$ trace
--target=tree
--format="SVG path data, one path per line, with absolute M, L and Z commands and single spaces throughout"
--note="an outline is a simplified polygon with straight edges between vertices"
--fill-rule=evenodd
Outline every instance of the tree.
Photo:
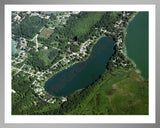
M 50 17 L 51 20 L 56 20 L 57 18 L 55 14 L 53 12 Z
M 40 30 L 44 25 L 48 23 L 48 20 L 47 19 L 43 19 L 37 16 L 31 16 L 33 17 L 26 16 L 26 18 L 19 24 L 13 24 L 12 27 L 12 32 L 15 36 L 16 37 L 21 38 L 19 37 L 24 37 L 28 39 L 30 39 L 34 37 L 36 33 L 40 31 Z

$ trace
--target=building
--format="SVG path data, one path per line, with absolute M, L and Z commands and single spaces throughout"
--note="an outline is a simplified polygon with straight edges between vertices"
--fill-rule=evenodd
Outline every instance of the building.
M 11 91 L 12 93 L 16 93 L 16 91 L 12 89 Z
M 46 46 L 43 48 L 46 50 L 49 48 Z
M 37 88 L 36 87 L 35 92 L 39 92 L 43 90 L 41 88 Z
M 50 17 L 51 16 L 46 16 L 45 19 L 49 19 Z
M 18 15 L 17 14 L 14 18 L 15 22 L 17 19 L 18 21 L 22 18 Z
M 76 14 L 77 14 L 81 11 L 74 11 L 71 13 Z
M 67 98 L 66 97 L 62 97 L 62 103 L 67 101 Z

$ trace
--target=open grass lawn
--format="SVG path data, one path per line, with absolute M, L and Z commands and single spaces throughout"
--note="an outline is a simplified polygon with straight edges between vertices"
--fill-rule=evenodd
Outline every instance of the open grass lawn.
M 138 74 L 134 71 L 129 71 L 131 72 L 117 72 L 112 74 L 112 76 L 106 75 L 103 77 L 103 81 L 99 82 L 97 82 L 94 90 L 88 97 L 71 112 L 68 114 L 93 115 L 140 115 L 144 115 L 148 114 L 148 83 L 147 81 L 143 81 Z
M 44 28 L 40 34 L 39 36 L 43 38 L 47 38 L 46 39 L 50 37 L 50 35 L 55 31 L 53 30 L 48 28 Z
M 58 52 L 58 50 L 53 48 L 54 49 L 45 50 L 43 49 L 39 51 L 39 56 L 45 63 L 45 65 L 47 65 L 51 63 L 54 59 L 56 56 Z

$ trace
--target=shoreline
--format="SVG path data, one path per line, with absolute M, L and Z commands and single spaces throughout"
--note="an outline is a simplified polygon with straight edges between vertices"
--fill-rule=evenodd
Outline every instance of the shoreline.
M 95 42 L 96 42 L 91 49 L 89 55 L 88 53 L 88 57 L 86 57 L 86 59 L 78 62 L 74 62 L 74 63 L 63 68 L 62 70 L 55 72 L 55 74 L 54 74 L 49 78 L 47 79 L 51 79 L 50 78 L 64 70 L 66 70 L 71 67 L 78 63 L 80 63 L 84 62 L 90 57 L 92 50 L 95 45 L 96 43 L 97 45 L 98 40 L 102 38 L 103 37 L 107 37 L 103 35 L 104 36 L 99 36 L 101 37 L 97 38 Z M 46 80 L 46 82 L 47 82 L 47 81 Z
M 95 41 L 93 46 L 91 48 L 89 52 L 90 52 L 86 58 L 84 58 L 86 59 L 78 62 L 75 62 L 72 64 L 65 67 L 60 71 L 55 72 L 54 74 L 49 77 L 48 77 L 47 81 L 45 81 L 42 83 L 44 83 L 42 87 L 43 87 L 45 92 L 52 96 L 57 97 L 65 97 L 63 96 L 55 96 L 47 92 L 45 88 L 44 87 L 46 83 L 46 82 L 57 74 L 68 69 L 72 67 L 76 64 L 78 63 L 82 63 L 86 61 L 87 61 L 87 60 L 90 56 L 92 52 L 93 48 L 101 38 L 105 37 L 107 36 L 103 35 L 99 37 L 95 40 Z M 75 90 L 75 92 L 79 90 L 83 90 L 85 88 L 81 89 Z
M 57 96 L 53 95 L 46 91 L 45 86 L 47 81 L 53 77 L 54 78 L 56 74 L 57 74 L 70 68 L 76 64 L 78 63 L 82 63 L 86 61 L 90 56 L 94 47 L 101 38 L 106 37 L 108 37 L 104 34 L 101 35 L 96 39 L 95 40 L 93 43 L 93 45 L 90 49 L 88 55 L 84 60 L 80 61 L 76 61 L 70 65 L 67 66 L 62 68 L 61 70 L 54 73 L 50 76 L 43 82 L 42 81 L 42 86 L 40 87 L 44 88 L 44 90 L 45 92 L 53 97 L 67 97 L 65 96 Z M 124 38 L 124 45 L 125 53 L 124 51 L 125 57 L 129 59 L 136 69 L 135 71 L 139 74 L 142 79 L 144 80 L 144 79 L 141 74 L 141 72 L 138 68 L 137 70 L 136 62 L 135 64 L 134 60 L 130 59 L 128 55 L 127 56 L 127 51 L 125 43 L 126 33 L 127 29 L 129 25 L 134 19 L 135 17 L 138 13 L 137 11 L 136 13 L 132 15 L 127 24 L 127 26 L 124 30 L 125 33 Z M 74 91 L 77 92 L 79 90 L 81 89 L 79 89 Z M 106 70 L 105 72 L 107 72 Z
M 46 81 L 45 81 L 43 86 L 42 87 L 44 88 L 45 92 L 46 92 L 51 95 L 53 96 L 53 95 L 47 92 L 44 87 L 46 83 L 46 82 L 57 74 L 63 71 L 68 69 L 69 68 L 70 68 L 76 64 L 78 63 L 82 63 L 86 61 L 90 56 L 92 52 L 92 50 L 95 45 L 96 43 L 97 45 L 98 40 L 99 40 L 104 37 L 108 37 L 104 34 L 103 34 L 95 40 L 93 47 L 91 47 L 90 51 L 89 49 L 89 53 L 87 57 L 88 58 L 84 58 L 86 59 L 78 62 L 75 62 L 72 64 L 63 68 L 62 70 L 58 71 L 52 75 L 53 76 L 48 77 L 47 81 Z M 135 17 L 138 13 L 137 11 L 134 15 L 133 13 L 133 17 L 132 15 L 127 24 L 127 28 L 126 26 L 124 33 L 125 32 L 124 40 L 126 37 L 126 32 L 130 22 L 132 22 Z M 125 50 L 124 55 L 125 53 L 125 57 L 129 59 L 131 61 L 135 68 L 137 67 L 134 61 L 127 56 L 127 52 L 125 44 L 125 39 L 124 41 L 124 45 L 125 49 L 124 47 Z M 141 71 L 138 69 L 135 71 L 141 75 Z

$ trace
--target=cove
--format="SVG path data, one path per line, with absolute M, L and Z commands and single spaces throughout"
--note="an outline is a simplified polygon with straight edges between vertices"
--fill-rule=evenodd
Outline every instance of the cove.
M 138 70 L 140 70 L 141 74 L 142 75 L 144 79 L 148 79 L 148 12 L 139 12 L 131 22 L 130 22 L 126 31 L 127 31 L 126 39 L 125 43 L 127 51 L 127 56 L 135 63 Z
M 113 49 L 114 45 L 114 41 L 111 38 L 103 37 L 98 40 L 98 41 L 94 46 L 90 55 L 86 61 L 81 62 L 77 63 L 62 71 L 56 74 L 52 77 L 46 82 L 44 87 L 47 92 L 52 95 L 57 96 L 66 96 L 76 91 L 77 90 L 82 89 L 87 87 L 91 84 L 96 80 L 98 79 L 100 75 L 101 75 L 106 71 L 106 67 L 107 63 L 112 55 L 114 51 Z

